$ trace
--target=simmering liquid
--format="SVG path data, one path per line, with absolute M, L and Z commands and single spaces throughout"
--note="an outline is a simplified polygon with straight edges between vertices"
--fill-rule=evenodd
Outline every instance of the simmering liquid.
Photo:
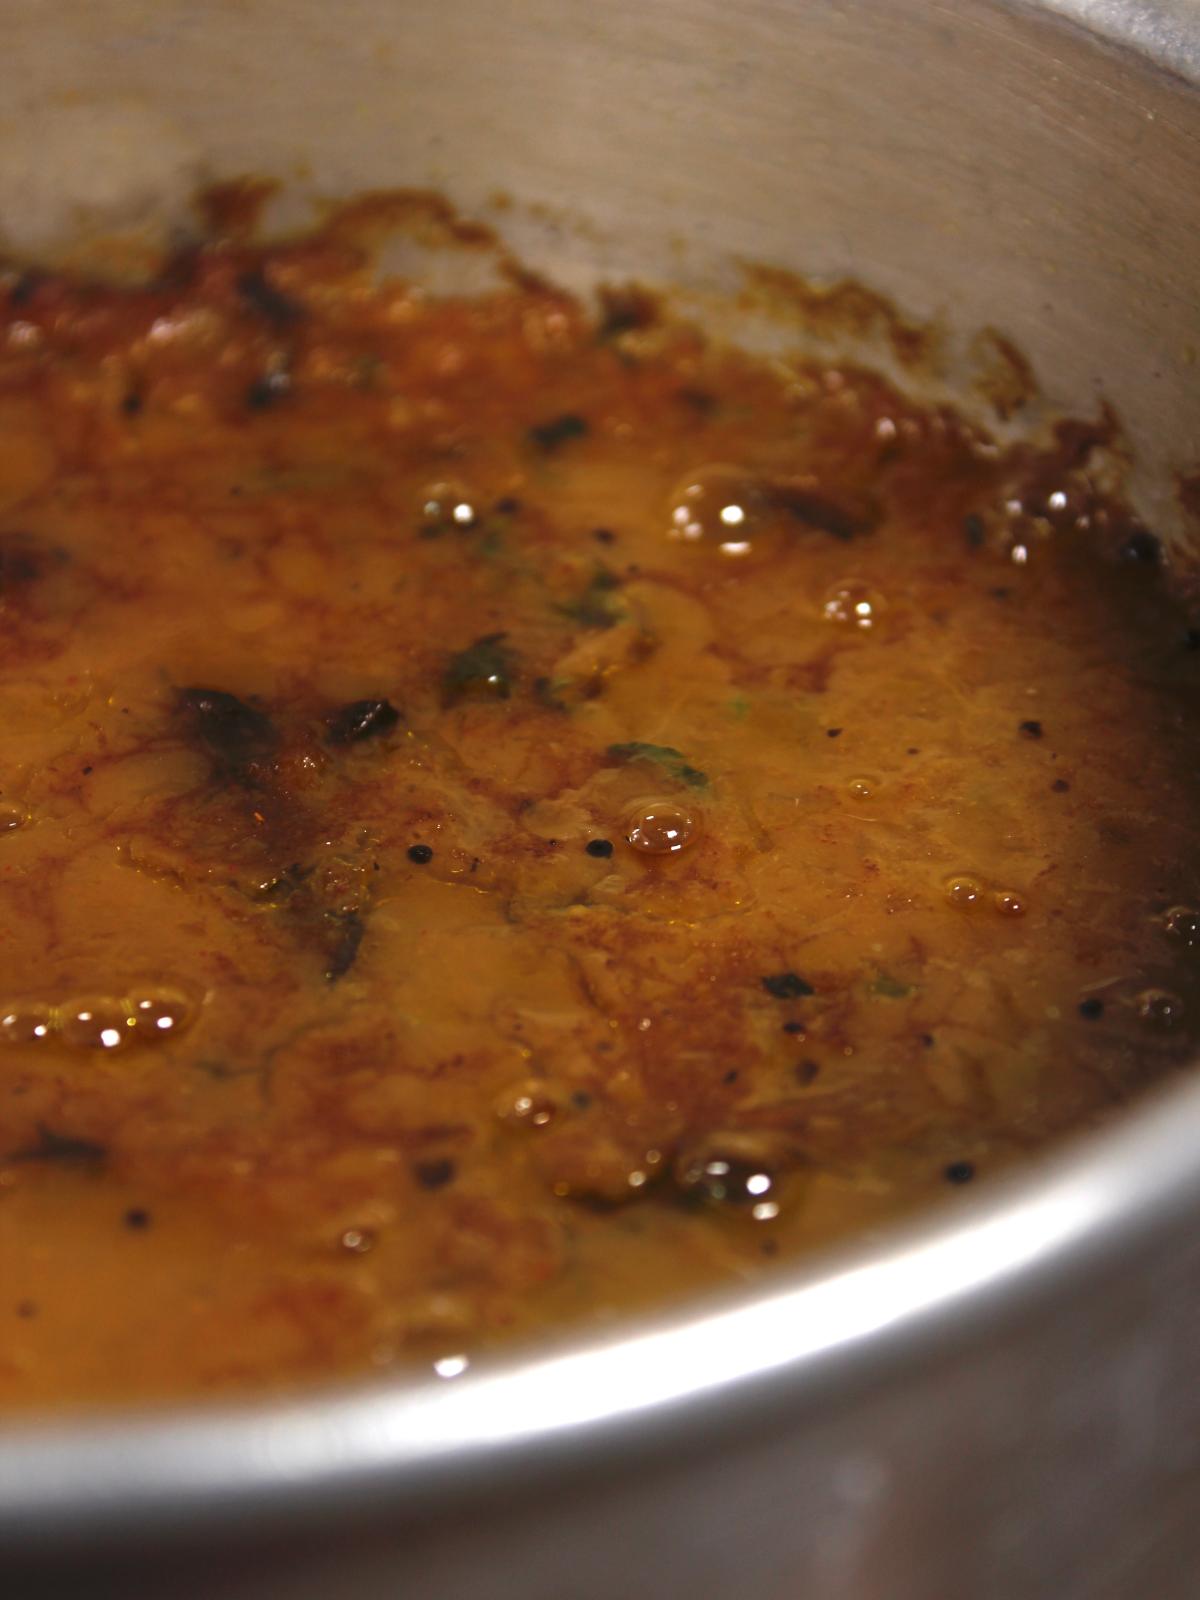
M 744 1279 L 973 1183 L 1067 1130 L 1094 1122 L 1188 1059 L 1200 1010 L 1196 643 L 1170 600 L 1159 543 L 1093 484 L 1102 430 L 1066 425 L 1051 449 L 1003 449 L 950 411 L 923 409 L 869 374 L 751 358 L 659 320 L 644 298 L 612 296 L 599 322 L 566 295 L 529 281 L 469 299 L 374 283 L 362 253 L 338 230 L 271 251 L 219 240 L 141 290 L 11 277 L 0 313 L 0 1401 L 9 1408 L 257 1388 L 402 1366 L 458 1372 L 496 1341 L 611 1320 L 694 1289 Z

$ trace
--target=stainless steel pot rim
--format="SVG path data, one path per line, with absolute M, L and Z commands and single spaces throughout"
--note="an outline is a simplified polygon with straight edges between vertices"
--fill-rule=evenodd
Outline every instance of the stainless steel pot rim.
M 1177 75 L 1194 82 L 1200 80 L 1200 37 L 1193 0 L 1146 0 L 1136 5 L 1129 4 L 1129 0 L 1018 0 L 1019 9 L 1051 12 L 1146 58 Z
M 274 1511 L 330 1516 L 386 1498 L 398 1512 L 453 1499 L 480 1484 L 628 1459 L 649 1447 L 671 1447 L 697 1428 L 710 1437 L 763 1402 L 794 1425 L 816 1404 L 836 1403 L 857 1388 L 1002 1318 L 1028 1313 L 1045 1295 L 1069 1292 L 1071 1281 L 1200 1208 L 1200 1082 L 1172 1086 L 1117 1123 L 877 1242 L 780 1279 L 750 1301 L 729 1297 L 634 1325 L 618 1337 L 508 1360 L 450 1379 L 371 1385 L 207 1410 L 171 1410 L 82 1421 L 77 1417 L 0 1433 L 0 1549 L 107 1533 L 194 1531 L 219 1517 L 226 1529 L 252 1517 L 260 1528 Z

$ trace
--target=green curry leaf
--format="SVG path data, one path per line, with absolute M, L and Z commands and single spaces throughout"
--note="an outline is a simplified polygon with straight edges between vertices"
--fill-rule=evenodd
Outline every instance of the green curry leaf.
M 688 763 L 682 752 L 673 747 L 635 741 L 608 746 L 608 755 L 615 759 L 625 761 L 644 760 L 657 764 L 669 777 L 695 788 L 707 787 L 709 780 L 706 773 Z
M 870 985 L 870 992 L 875 995 L 891 999 L 901 999 L 910 998 L 918 992 L 916 985 L 906 983 L 879 969 Z
M 496 633 L 482 637 L 451 657 L 443 674 L 443 688 L 447 699 L 454 701 L 468 694 L 483 694 L 505 699 L 510 695 L 516 664 L 515 653 L 505 644 L 506 634 Z
M 620 579 L 605 567 L 599 567 L 577 598 L 556 607 L 560 613 L 589 627 L 610 628 L 627 616 L 626 609 L 617 592 L 620 587 Z

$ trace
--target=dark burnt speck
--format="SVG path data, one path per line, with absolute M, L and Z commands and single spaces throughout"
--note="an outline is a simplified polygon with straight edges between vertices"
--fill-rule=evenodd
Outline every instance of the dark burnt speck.
M 434 852 L 427 844 L 419 843 L 408 847 L 407 854 L 409 861 L 418 865 L 425 865 L 432 861 Z
M 227 691 L 204 687 L 189 687 L 180 690 L 177 701 L 177 711 L 196 738 L 219 764 L 236 769 L 261 756 L 274 745 L 276 738 L 272 723 L 265 713 Z
M 563 413 L 557 417 L 531 427 L 528 431 L 528 436 L 532 444 L 543 453 L 554 453 L 570 441 L 583 437 L 589 432 L 588 422 L 577 413 Z
M 675 398 L 698 419 L 706 419 L 716 411 L 719 403 L 717 397 L 712 393 L 696 387 L 685 386 L 675 392 Z
M 290 393 L 292 385 L 290 375 L 284 370 L 273 370 L 264 374 L 250 385 L 245 394 L 245 403 L 250 411 L 265 411 L 284 398 Z
M 1024 720 L 1019 725 L 1019 731 L 1024 737 L 1035 740 L 1042 738 L 1044 730 L 1041 722 L 1036 720 Z
M 59 1131 L 39 1122 L 35 1140 L 12 1152 L 5 1159 L 11 1162 L 36 1163 L 40 1162 L 87 1166 L 102 1163 L 107 1157 L 107 1147 L 91 1139 Z
M 23 272 L 14 280 L 9 289 L 9 303 L 13 306 L 25 306 L 32 300 L 43 280 L 43 274 L 31 270 Z
M 151 1224 L 152 1219 L 149 1211 L 140 1207 L 135 1207 L 127 1209 L 123 1216 L 123 1224 L 132 1231 L 146 1230 Z
M 613 855 L 614 847 L 612 841 L 605 839 L 592 839 L 585 845 L 586 854 L 599 859 L 606 859 Z
M 357 959 L 367 928 L 358 912 L 350 911 L 330 915 L 331 932 L 325 976 L 328 982 L 335 982 L 349 972 Z
M 867 500 L 850 496 L 837 497 L 824 492 L 795 485 L 777 490 L 778 503 L 798 522 L 807 528 L 824 533 L 837 540 L 845 542 L 872 531 L 878 520 L 878 508 Z
M 364 699 L 347 704 L 331 715 L 327 723 L 330 742 L 337 744 L 347 744 L 360 741 L 383 733 L 395 726 L 399 720 L 399 712 L 385 699 Z
M 973 1180 L 976 1175 L 975 1166 L 970 1161 L 960 1160 L 949 1163 L 944 1169 L 944 1176 L 947 1182 L 956 1185 L 963 1185 Z
M 236 281 L 237 291 L 249 308 L 275 327 L 286 327 L 300 320 L 305 313 L 302 306 L 276 288 L 267 278 L 261 269 L 255 268 L 241 274 Z
M 447 1157 L 415 1161 L 413 1169 L 414 1175 L 419 1185 L 424 1189 L 434 1190 L 444 1187 L 451 1183 L 457 1174 L 454 1162 Z
M 631 285 L 618 287 L 602 287 L 598 294 L 601 314 L 596 336 L 602 342 L 616 338 L 625 333 L 649 328 L 657 322 L 659 315 L 658 302 L 646 291 Z
M 775 998 L 784 1000 L 804 997 L 813 995 L 815 991 L 807 981 L 794 972 L 788 971 L 762 977 L 761 983 L 765 991 Z
M 1162 560 L 1162 549 L 1159 539 L 1147 530 L 1138 528 L 1129 533 L 1118 550 L 1118 559 L 1124 564 L 1130 565 L 1157 566 Z
M 1080 1002 L 1078 1009 L 1080 1016 L 1089 1021 L 1097 1020 L 1102 1016 L 1104 1009 L 1103 1001 L 1096 997 L 1090 997 Z
M 0 535 L 0 591 L 7 591 L 31 585 L 42 577 L 48 565 L 46 552 L 35 544 L 26 534 Z

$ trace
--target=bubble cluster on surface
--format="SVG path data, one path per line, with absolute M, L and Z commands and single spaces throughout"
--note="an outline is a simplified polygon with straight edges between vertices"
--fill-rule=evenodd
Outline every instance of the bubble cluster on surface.
M 943 880 L 942 891 L 945 902 L 959 910 L 971 911 L 989 904 L 997 914 L 1006 918 L 1020 918 L 1028 911 L 1028 899 L 1025 893 L 1011 887 L 997 887 L 990 885 L 980 876 L 970 873 L 955 873 Z
M 83 993 L 55 1003 L 32 1000 L 15 999 L 0 1007 L 0 1045 L 29 1046 L 57 1041 L 73 1049 L 113 1053 L 137 1046 L 156 1046 L 183 1033 L 195 1021 L 199 1003 L 186 989 L 173 984 L 141 985 L 124 994 Z

